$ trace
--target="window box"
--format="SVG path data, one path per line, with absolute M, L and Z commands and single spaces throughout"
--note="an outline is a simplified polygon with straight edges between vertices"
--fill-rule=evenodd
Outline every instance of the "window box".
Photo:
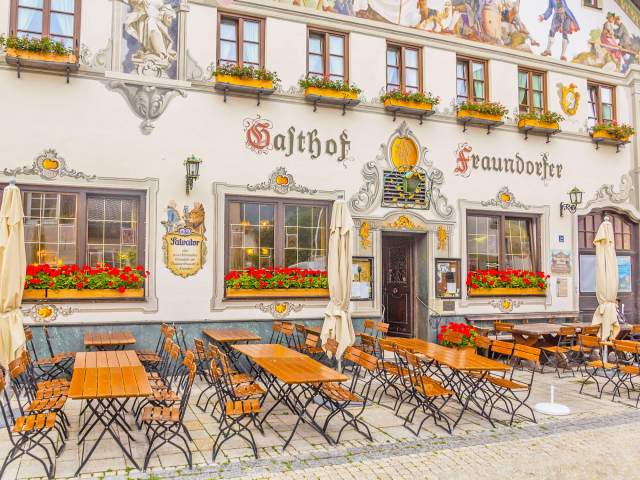
M 307 87 L 304 91 L 305 98 L 309 101 L 315 104 L 320 103 L 338 105 L 345 107 L 348 106 L 354 106 L 360 103 L 359 94 L 355 92 L 335 90 L 331 89 L 315 87 Z
M 525 141 L 530 133 L 547 136 L 547 143 L 550 143 L 550 137 L 561 131 L 558 122 L 547 122 L 536 119 L 526 118 L 519 120 L 517 125 L 519 130 L 525 133 Z
M 47 290 L 47 299 L 103 299 L 136 298 L 144 298 L 145 295 L 144 288 L 134 288 L 132 289 L 127 289 L 122 293 L 115 289 L 83 289 L 79 290 L 75 289 Z
M 302 288 L 254 289 L 227 288 L 226 293 L 227 298 L 305 298 L 329 298 L 329 289 L 317 288 Z
M 264 93 L 267 91 L 274 91 L 274 84 L 273 80 L 265 80 L 250 78 L 239 77 L 228 75 L 216 75 L 216 88 L 249 92 L 259 92 Z
M 467 110 L 459 110 L 457 113 L 458 120 L 464 123 L 468 123 L 480 125 L 491 126 L 498 126 L 503 124 L 503 116 L 490 114 Z
M 601 131 L 593 132 L 592 135 L 592 141 L 595 143 L 604 143 L 618 146 L 624 144 L 629 143 L 629 136 L 618 137 L 611 133 L 602 129 Z
M 430 115 L 436 112 L 435 111 L 432 103 L 422 103 L 398 100 L 390 98 L 384 101 L 384 109 L 391 112 L 396 112 L 425 115 Z
M 22 299 L 25 300 L 36 300 L 45 299 L 46 297 L 46 289 L 25 289 L 23 293 L 23 295 Z
M 78 70 L 79 66 L 77 57 L 74 53 L 60 54 L 44 52 L 37 52 L 25 50 L 20 50 L 8 47 L 5 51 L 5 60 L 7 64 L 17 66 L 18 68 L 23 67 L 41 68 L 44 69 L 69 72 Z
M 487 297 L 510 296 L 546 296 L 546 290 L 539 288 L 472 288 L 468 290 L 468 297 Z

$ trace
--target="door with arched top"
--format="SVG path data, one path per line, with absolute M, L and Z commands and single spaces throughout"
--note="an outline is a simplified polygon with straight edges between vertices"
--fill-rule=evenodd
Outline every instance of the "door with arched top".
M 591 321 L 594 311 L 598 304 L 595 294 L 595 249 L 593 242 L 599 226 L 606 215 L 610 216 L 613 227 L 619 274 L 619 289 L 618 296 L 623 306 L 625 316 L 628 322 L 639 323 L 638 314 L 638 225 L 626 215 L 610 210 L 603 209 L 594 211 L 578 218 L 579 274 L 579 287 L 580 291 L 579 304 L 581 321 Z

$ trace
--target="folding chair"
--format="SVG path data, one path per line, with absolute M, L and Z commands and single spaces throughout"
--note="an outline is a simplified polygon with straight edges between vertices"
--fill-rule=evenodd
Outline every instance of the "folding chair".
M 61 376 L 68 377 L 71 371 L 70 367 L 75 358 L 75 353 L 66 352 L 57 356 L 53 353 L 48 335 L 48 330 L 43 325 L 43 331 L 49 349 L 50 357 L 43 358 L 38 356 L 33 339 L 33 332 L 31 327 L 24 327 L 24 331 L 26 340 L 27 348 L 34 362 L 34 367 L 41 373 L 34 373 L 38 379 L 48 380 L 57 378 Z
M 490 338 L 486 336 L 479 335 L 475 337 L 475 345 L 476 353 L 485 356 L 489 357 L 492 345 L 492 342 Z
M 167 345 L 173 343 L 173 338 L 175 334 L 175 329 L 169 325 L 163 324 L 161 327 L 161 336 L 155 352 L 138 352 L 138 356 L 141 362 L 147 371 L 154 372 L 158 375 L 166 359 L 167 351 Z
M 640 377 L 640 343 L 634 341 L 620 340 L 613 340 L 613 347 L 616 354 L 616 376 L 612 399 L 620 395 L 620 389 L 623 388 L 627 391 L 627 398 L 631 400 L 631 391 L 638 393 L 635 405 L 637 409 L 640 402 L 640 394 L 637 389 L 639 385 L 633 381 Z M 630 358 L 625 362 L 621 361 L 624 358 Z
M 296 349 L 296 345 L 297 346 L 294 334 L 294 327 L 292 323 L 288 322 L 282 322 L 280 329 L 279 343 L 285 343 L 288 348 Z
M 282 322 L 280 322 L 274 321 L 272 325 L 272 331 L 270 339 L 268 343 L 273 344 L 280 343 L 281 330 Z
M 169 325 L 163 322 L 160 327 L 160 333 L 154 350 L 136 350 L 136 354 L 140 357 L 158 355 L 161 353 L 164 342 L 165 334 L 166 329 L 169 328 Z
M 384 339 L 387 335 L 389 330 L 389 324 L 381 321 L 377 323 L 375 337 Z
M 294 333 L 295 346 L 295 350 L 303 351 L 307 333 L 305 326 L 303 324 L 295 323 L 294 325 L 295 335 Z
M 583 371 L 583 377 L 587 376 L 582 382 L 579 393 L 583 392 L 584 386 L 593 381 L 596 385 L 598 393 L 598 398 L 601 398 L 606 386 L 610 383 L 613 383 L 614 371 L 617 365 L 599 359 L 590 361 L 586 360 L 582 365 Z M 601 348 L 600 340 L 597 336 L 583 335 L 578 335 L 578 341 L 582 350 L 582 354 L 586 359 L 596 350 Z M 606 381 L 601 388 L 597 377 L 599 377 L 598 372 L 604 369 Z M 613 373 L 611 375 L 607 374 L 607 370 Z
M 55 429 L 57 417 L 56 413 L 42 413 L 25 415 L 20 405 L 18 405 L 20 415 L 16 417 L 6 388 L 5 371 L 0 366 L 0 407 L 3 422 L 6 428 L 11 446 L 0 468 L 0 478 L 4 478 L 4 473 L 8 465 L 24 456 L 29 457 L 42 465 L 48 478 L 53 479 L 55 475 L 55 464 L 53 457 L 59 455 L 64 446 L 64 441 Z M 60 447 L 56 449 L 56 436 L 61 443 Z M 51 448 L 47 447 L 50 443 Z
M 372 395 L 372 401 L 378 397 L 378 402 L 384 406 L 381 402 L 383 392 L 395 400 L 394 406 L 391 408 L 395 411 L 402 397 L 402 393 L 405 388 L 401 378 L 408 375 L 407 369 L 397 361 L 396 354 L 397 349 L 395 344 L 387 340 L 381 339 L 377 341 L 380 352 L 378 367 L 379 374 L 376 378 L 381 382 Z M 392 389 L 395 395 L 389 394 Z M 388 352 L 392 355 L 387 356 Z
M 507 341 L 513 341 L 513 337 L 512 333 L 514 326 L 513 324 L 499 321 L 494 321 L 494 334 L 488 336 L 491 340 Z
M 568 370 L 571 372 L 571 376 L 575 376 L 571 363 L 575 357 L 573 348 L 576 340 L 576 327 L 568 326 L 560 328 L 557 335 L 556 344 L 557 345 L 542 347 L 541 350 L 546 362 L 552 363 L 555 367 L 555 371 L 559 378 L 562 378 L 560 371 L 561 365 L 563 373 Z M 544 366 L 543 364 L 541 373 L 544 373 Z
M 209 365 L 212 358 L 211 351 L 206 349 L 205 345 L 203 340 L 195 338 L 194 340 L 195 354 L 196 371 L 200 379 L 204 381 L 206 376 Z
M 375 330 L 375 321 L 371 319 L 365 319 L 363 323 L 363 329 L 362 333 L 367 335 L 374 336 Z
M 193 352 L 186 350 L 176 391 L 179 398 L 179 406 L 174 405 L 168 406 L 146 406 L 142 412 L 142 423 L 146 428 L 145 435 L 149 445 L 144 462 L 143 470 L 146 470 L 152 454 L 164 445 L 169 444 L 179 449 L 184 454 L 190 469 L 192 466 L 192 455 L 189 445 L 191 437 L 184 422 L 185 413 L 188 405 L 196 372 L 196 366 Z M 179 438 L 182 444 L 176 442 Z
M 306 337 L 304 344 L 301 345 L 300 352 L 304 353 L 317 360 L 318 360 L 324 355 L 324 351 L 321 346 L 318 345 L 319 337 L 320 336 L 310 333 Z
M 635 325 L 631 325 L 631 329 L 629 333 L 629 338 L 634 341 L 640 341 L 640 324 L 633 324 Z
M 358 348 L 366 353 L 372 355 L 377 356 L 376 341 L 374 336 L 363 333 L 360 335 L 361 343 Z
M 600 326 L 598 325 L 590 325 L 592 326 L 587 326 L 582 328 L 581 330 L 581 334 L 585 335 L 596 336 L 598 335 L 600 330 Z

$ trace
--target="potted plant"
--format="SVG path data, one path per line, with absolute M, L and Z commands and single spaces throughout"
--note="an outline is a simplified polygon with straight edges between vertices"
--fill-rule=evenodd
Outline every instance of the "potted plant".
M 16 64 L 19 61 L 25 64 L 32 62 L 69 65 L 78 65 L 78 59 L 76 55 L 62 43 L 46 37 L 39 38 L 8 36 L 9 37 L 0 36 L 0 47 L 5 48 L 5 57 L 8 63 Z
M 386 93 L 380 96 L 380 100 L 384 105 L 385 109 L 392 111 L 400 111 L 404 110 L 417 112 L 421 113 L 432 112 L 434 108 L 439 102 L 440 98 L 429 93 L 426 94 L 421 92 L 405 92 L 398 90 L 394 90 Z
M 504 117 L 508 111 L 506 107 L 497 102 L 484 102 L 480 103 L 470 102 L 463 102 L 457 105 L 457 119 L 476 119 L 483 120 L 488 122 L 501 123 Z
M 221 84 L 248 88 L 253 89 L 273 90 L 280 82 L 277 73 L 269 71 L 263 68 L 257 68 L 253 66 L 239 66 L 232 64 L 221 64 L 216 69 L 214 73 L 216 80 L 216 85 Z
M 339 80 L 331 80 L 327 78 L 316 76 L 310 76 L 299 80 L 299 86 L 304 89 L 304 93 L 306 97 L 324 97 L 336 99 L 353 101 L 357 100 L 362 90 L 353 84 L 345 83 Z
M 295 268 L 277 268 L 238 270 L 230 271 L 225 277 L 226 297 L 231 298 L 288 297 L 329 297 L 327 271 Z
M 544 112 L 539 112 L 523 113 L 518 115 L 518 128 L 521 129 L 530 128 L 543 130 L 560 131 L 560 127 L 559 124 L 564 120 L 564 116 L 555 112 L 546 111 Z
M 619 124 L 614 121 L 612 122 L 605 122 L 596 124 L 592 129 L 591 135 L 594 141 L 610 141 L 616 144 L 621 144 L 628 143 L 629 139 L 635 132 L 634 128 L 626 124 Z
M 143 266 L 118 268 L 105 264 L 93 267 L 73 265 L 62 265 L 55 267 L 45 264 L 41 265 L 28 265 L 26 273 L 24 299 L 46 298 L 51 299 L 99 299 L 122 298 L 144 298 L 144 283 L 149 274 Z
M 549 276 L 542 272 L 537 272 L 511 269 L 507 270 L 481 270 L 468 272 L 466 284 L 468 289 L 468 296 L 542 296 L 546 294 Z
M 463 323 L 452 322 L 440 327 L 440 331 L 438 335 L 438 341 L 441 345 L 458 349 L 475 349 L 476 343 L 475 343 L 478 332 L 477 328 Z

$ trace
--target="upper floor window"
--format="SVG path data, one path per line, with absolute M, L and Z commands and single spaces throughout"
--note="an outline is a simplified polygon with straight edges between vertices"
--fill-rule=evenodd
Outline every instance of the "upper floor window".
M 323 77 L 348 83 L 347 62 L 347 36 L 340 33 L 310 30 L 308 37 L 308 56 L 307 73 L 311 76 Z
M 241 66 L 251 66 L 259 68 L 264 66 L 264 35 L 263 20 L 254 18 L 241 17 L 232 15 L 222 14 L 219 18 L 219 34 L 218 55 L 219 63 L 224 64 L 231 64 Z
M 615 87 L 607 85 L 592 83 L 588 83 L 588 102 L 589 106 L 588 121 L 588 126 L 592 127 L 597 123 L 613 122 L 616 118 L 615 95 Z
M 20 37 L 26 37 L 37 38 L 46 37 L 64 44 L 67 48 L 75 50 L 79 49 L 79 42 L 80 12 L 81 0 L 12 0 L 11 19 L 11 34 Z
M 518 74 L 518 83 L 519 111 L 522 113 L 542 113 L 546 108 L 546 79 L 544 73 L 525 69 L 519 69 Z
M 389 91 L 399 90 L 405 92 L 418 92 L 422 91 L 421 78 L 421 48 L 389 44 L 387 47 L 387 81 L 386 90 Z
M 602 8 L 601 5 L 601 0 L 583 0 L 583 5 L 587 7 L 598 8 L 598 9 Z
M 482 60 L 458 57 L 457 61 L 456 70 L 456 95 L 457 103 L 468 102 L 473 102 L 480 103 L 488 101 L 488 71 L 486 61 Z

